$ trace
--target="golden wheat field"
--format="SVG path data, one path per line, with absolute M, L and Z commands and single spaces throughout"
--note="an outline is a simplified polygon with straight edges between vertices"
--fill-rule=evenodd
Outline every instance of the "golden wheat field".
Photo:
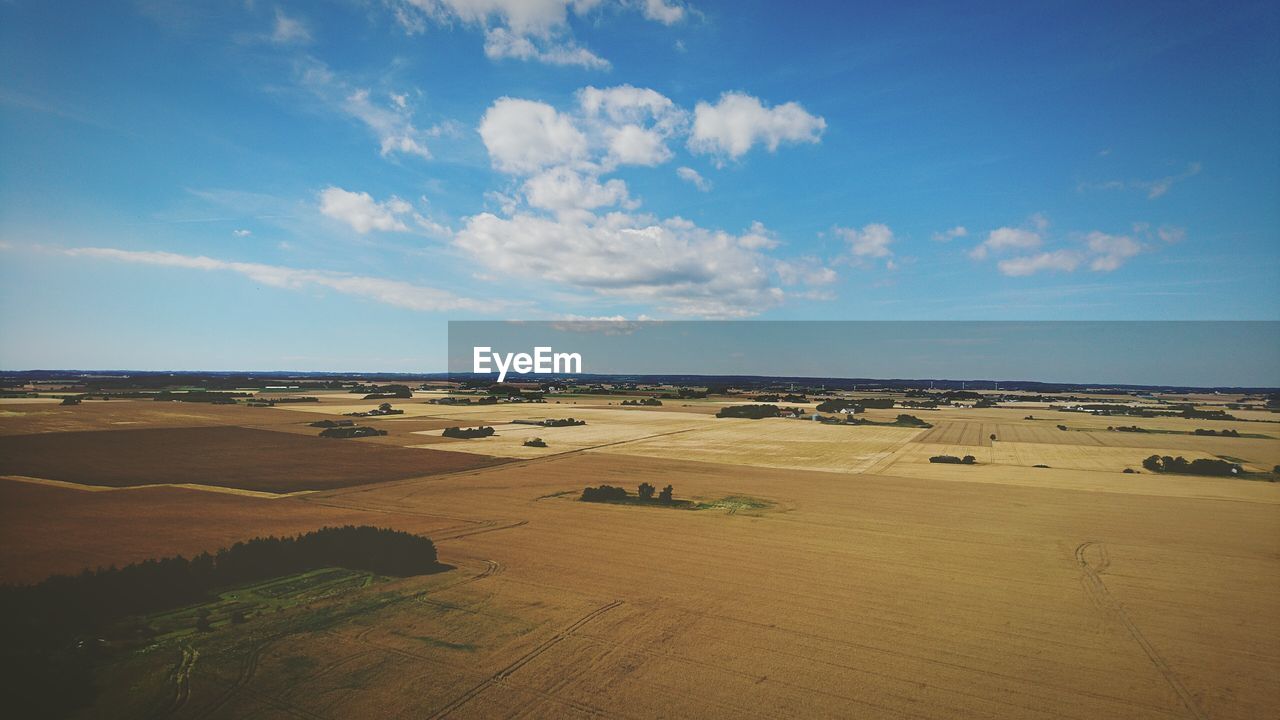
M 1151 454 L 1237 458 L 1247 469 L 1268 470 L 1280 451 L 1280 425 L 1255 421 L 1220 423 L 1260 437 L 1223 438 L 1180 434 L 1211 423 L 1177 419 L 1113 419 L 1027 407 L 918 411 L 930 429 L 832 425 L 792 419 L 720 420 L 699 407 L 647 409 L 562 404 L 451 407 L 418 400 L 394 402 L 406 415 L 374 420 L 389 436 L 336 442 L 401 445 L 514 459 L 504 464 L 280 496 L 166 487 L 87 492 L 72 484 L 0 478 L 4 502 L 3 580 L 26 582 L 48 572 L 217 548 L 238 536 L 337 523 L 377 524 L 432 536 L 447 572 L 317 592 L 301 605 L 253 615 L 240 626 L 218 622 L 211 632 L 173 635 L 102 670 L 99 701 L 81 717 L 532 718 L 1261 718 L 1280 708 L 1280 484 L 1254 479 L 1123 473 Z M 181 426 L 181 414 L 195 415 L 192 428 L 223 424 L 294 436 L 317 418 L 377 405 L 343 396 L 305 408 L 190 408 L 124 401 L 71 408 L 8 404 L 0 434 Z M 586 485 L 636 485 L 666 486 L 699 509 L 594 504 L 576 500 Z M 437 426 L 495 426 L 496 436 L 472 440 L 440 439 Z M 547 428 L 510 422 L 572 416 L 588 421 L 584 426 Z M 929 463 L 938 454 L 974 455 L 974 466 Z M 1121 433 L 1105 427 L 1130 422 L 1175 433 Z M 523 446 L 533 435 L 547 440 L 547 449 Z M 867 413 L 883 421 L 901 410 Z

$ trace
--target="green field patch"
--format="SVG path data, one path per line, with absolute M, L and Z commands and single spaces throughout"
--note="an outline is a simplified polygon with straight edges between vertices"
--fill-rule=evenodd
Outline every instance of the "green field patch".
M 761 499 L 748 496 L 728 496 L 718 500 L 707 502 L 700 502 L 692 509 L 699 510 L 714 510 L 721 509 L 726 510 L 730 515 L 739 512 L 747 512 L 764 510 L 773 507 L 774 503 Z

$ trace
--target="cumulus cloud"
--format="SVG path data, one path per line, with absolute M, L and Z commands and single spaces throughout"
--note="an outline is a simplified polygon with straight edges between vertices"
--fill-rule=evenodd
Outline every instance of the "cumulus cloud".
M 789 102 L 769 109 L 758 98 L 739 92 L 725 92 L 714 105 L 704 101 L 697 104 L 694 113 L 693 130 L 687 145 L 691 151 L 735 159 L 739 158 L 757 144 L 764 145 L 771 153 L 784 143 L 818 143 L 827 124 L 824 119 L 809 113 L 797 103 Z
M 709 192 L 712 188 L 712 183 L 694 169 L 689 167 L 681 166 L 676 171 L 677 175 L 680 179 L 690 183 L 696 187 L 700 192 Z
M 973 259 L 983 259 L 991 252 L 1002 252 L 1010 250 L 1024 250 L 1039 247 L 1043 242 L 1042 230 L 1048 225 L 1041 216 L 1033 216 L 1032 223 L 1038 230 L 1010 227 L 1001 227 L 991 231 L 985 240 L 971 250 L 969 254 Z
M 490 59 L 516 59 L 556 65 L 573 65 L 598 69 L 609 68 L 609 62 L 575 43 L 568 21 L 570 14 L 583 17 L 605 3 L 623 9 L 637 10 L 647 19 L 667 25 L 680 21 L 686 12 L 684 7 L 668 0 L 385 0 L 385 5 L 405 32 L 412 35 L 426 31 L 427 24 L 444 25 L 458 24 L 484 30 L 486 35 L 485 52 Z
M 493 28 L 486 31 L 484 49 L 486 56 L 492 60 L 503 59 L 533 60 L 546 64 L 564 66 L 576 66 L 593 69 L 606 69 L 611 66 L 609 62 L 592 52 L 571 42 L 558 42 L 517 34 L 503 28 Z
M 622 301 L 653 304 L 665 312 L 680 316 L 747 317 L 783 302 L 788 293 L 783 286 L 810 281 L 826 282 L 829 275 L 819 266 L 796 261 L 782 262 L 763 252 L 775 243 L 770 232 L 758 223 L 740 235 L 703 228 L 679 217 L 662 220 L 622 212 L 551 219 L 519 211 L 508 219 L 485 213 L 471 217 L 456 236 L 454 245 L 491 270 L 504 275 L 551 281 Z
M 341 221 L 348 225 L 358 233 L 365 234 L 373 230 L 388 232 L 405 232 L 409 229 L 403 219 L 413 211 L 413 207 L 410 203 L 394 196 L 380 204 L 366 192 L 352 192 L 341 188 L 330 186 L 319 193 L 321 214 Z
M 587 152 L 587 138 L 576 126 L 571 118 L 558 112 L 554 107 L 541 102 L 504 97 L 496 101 L 485 113 L 478 129 L 495 168 L 509 174 L 532 173 L 550 166 L 570 164 L 585 159 Z
M 944 231 L 932 233 L 932 240 L 939 242 L 948 242 L 954 239 L 959 238 L 967 237 L 969 231 L 963 226 L 958 225 Z
M 1128 259 L 1142 252 L 1142 245 L 1130 236 L 1112 235 L 1097 231 L 1092 231 L 1085 238 L 1087 249 L 1095 255 L 1090 262 L 1090 269 L 1096 272 L 1109 272 L 1117 269 Z
M 884 258 L 891 257 L 893 253 L 890 247 L 894 240 L 893 232 L 887 225 L 879 223 L 866 224 L 861 230 L 855 228 L 835 227 L 833 232 L 847 242 L 855 259 L 876 258 Z
M 1128 235 L 1110 234 L 1095 230 L 1083 235 L 1074 236 L 1073 247 L 1055 249 L 1003 258 L 997 264 L 997 269 L 1006 276 L 1017 277 L 1027 276 L 1046 271 L 1069 272 L 1085 267 L 1094 272 L 1110 272 L 1119 268 L 1130 259 L 1148 249 L 1143 243 Z M 1025 250 L 1039 248 L 1044 242 L 1040 234 L 1021 229 L 1001 228 L 988 236 L 988 240 L 973 250 L 970 254 L 980 259 L 986 256 L 987 251 Z M 1149 236 L 1148 226 L 1140 223 L 1134 226 L 1135 232 Z M 1044 223 L 1038 225 L 1043 229 Z
M 272 287 L 299 290 L 322 288 L 404 309 L 433 312 L 457 310 L 491 311 L 500 307 L 500 303 L 478 301 L 457 296 L 447 291 L 400 281 L 336 272 L 302 269 L 264 264 L 228 261 L 202 256 L 194 256 L 158 251 L 134 251 L 111 248 L 84 247 L 63 250 L 69 256 L 95 258 L 139 264 L 206 271 L 225 271 L 239 274 L 255 282 Z
M 626 185 L 622 180 L 614 179 L 601 183 L 597 177 L 585 174 L 566 167 L 557 167 L 534 176 L 524 183 L 523 188 L 528 204 L 532 207 L 560 212 L 575 210 L 590 210 L 604 206 L 631 205 Z
M 666 25 L 672 25 L 683 19 L 685 12 L 683 7 L 674 3 L 670 3 L 665 0 L 644 0 L 643 15 L 648 19 L 656 21 Z
M 1000 272 L 1008 276 L 1027 276 L 1043 271 L 1054 271 L 1069 272 L 1073 271 L 1080 265 L 1082 258 L 1080 253 L 1069 250 L 1058 250 L 1051 252 L 1045 252 L 1029 256 L 1012 258 L 999 261 L 997 265 Z

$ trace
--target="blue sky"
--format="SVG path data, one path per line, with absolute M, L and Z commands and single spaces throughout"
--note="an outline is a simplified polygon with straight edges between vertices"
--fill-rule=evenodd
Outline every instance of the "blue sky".
M 448 319 L 657 318 L 1023 320 L 1279 319 L 1280 250 L 1280 13 L 1273 3 L 1150 3 L 832 4 L 526 0 L 388 0 L 316 2 L 13 2 L 0 7 L 0 367 L 441 371 Z

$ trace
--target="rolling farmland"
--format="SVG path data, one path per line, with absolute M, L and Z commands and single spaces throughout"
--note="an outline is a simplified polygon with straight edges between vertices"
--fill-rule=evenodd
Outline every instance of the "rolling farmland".
M 1250 471 L 1268 469 L 1280 440 L 1106 431 L 1121 421 L 1038 409 L 952 409 L 918 413 L 932 429 L 831 425 L 793 419 L 719 420 L 703 411 L 560 405 L 452 407 L 402 402 L 409 416 L 370 418 L 388 437 L 338 441 L 356 464 L 384 468 L 383 451 L 421 459 L 426 470 L 377 473 L 334 486 L 329 461 L 292 450 L 316 415 L 291 406 L 226 413 L 224 426 L 297 469 L 292 495 L 273 495 L 239 468 L 223 484 L 250 494 L 181 487 L 86 488 L 62 477 L 56 451 L 29 452 L 20 479 L 5 479 L 3 575 L 9 582 L 176 552 L 191 554 L 255 534 L 295 532 L 326 524 L 375 524 L 429 535 L 452 570 L 428 576 L 331 584 L 284 583 L 279 609 L 231 626 L 216 614 L 213 631 L 180 633 L 102 670 L 102 695 L 88 717 L 494 717 L 1249 718 L 1267 716 L 1280 696 L 1280 485 L 1263 480 L 1121 473 L 1152 453 L 1237 458 Z M 60 438 L 64 448 L 91 448 L 80 434 L 112 435 L 132 405 L 140 411 L 130 432 L 159 432 L 175 421 L 148 402 L 115 402 L 109 422 L 63 418 L 57 431 L 34 405 L 6 405 L 0 435 Z M 575 502 L 584 485 L 634 486 L 674 484 L 677 497 L 705 503 L 702 511 Z M 440 438 L 434 423 L 495 426 L 497 435 L 468 441 Z M 170 434 L 171 455 L 206 441 L 214 408 L 197 411 L 199 435 Z M 440 450 L 464 458 L 506 458 L 504 465 L 439 467 L 432 460 Z M 1137 418 L 1129 422 L 1174 431 L 1207 426 L 1207 421 Z M 377 404 L 333 396 L 318 404 L 332 415 Z M 571 416 L 588 424 L 554 429 L 510 422 Z M 930 464 L 936 454 L 974 454 L 972 466 Z M 1273 424 L 1226 423 L 1268 437 Z M 547 439 L 547 449 L 523 446 L 531 435 Z M 139 480 L 162 480 L 141 462 Z

